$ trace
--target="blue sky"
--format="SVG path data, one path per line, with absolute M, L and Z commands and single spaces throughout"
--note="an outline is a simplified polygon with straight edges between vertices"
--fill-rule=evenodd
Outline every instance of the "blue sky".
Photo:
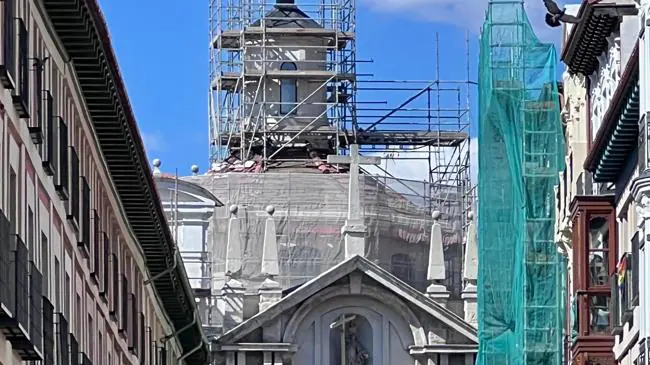
M 101 4 L 107 19 L 113 43 L 150 159 L 159 158 L 163 161 L 163 169 L 172 172 L 177 167 L 180 174 L 189 174 L 191 164 L 198 164 L 203 172 L 208 166 L 208 38 L 208 1 L 140 0 L 102 0 Z M 435 31 L 440 33 L 441 79 L 465 79 L 465 33 L 470 30 L 471 44 L 471 79 L 476 80 L 478 32 L 488 0 L 357 0 L 357 59 L 375 61 L 362 64 L 358 72 L 374 74 L 377 79 L 435 79 Z M 533 24 L 539 25 L 543 16 L 541 0 L 528 5 Z M 538 26 L 544 40 L 556 40 L 560 31 Z M 399 104 L 401 100 L 388 100 L 390 104 Z

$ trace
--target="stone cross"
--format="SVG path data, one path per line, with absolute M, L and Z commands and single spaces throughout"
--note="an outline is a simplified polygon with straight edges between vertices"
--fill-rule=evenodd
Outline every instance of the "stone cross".
M 354 315 L 347 317 L 345 315 L 341 315 L 340 319 L 330 324 L 330 328 L 332 329 L 340 327 L 341 332 L 340 337 L 341 365 L 347 365 L 346 338 L 346 331 L 347 323 L 352 321 L 356 319 L 356 316 Z
M 348 216 L 345 225 L 342 230 L 345 238 L 345 258 L 347 259 L 356 255 L 364 256 L 365 252 L 365 238 L 367 229 L 362 215 L 359 178 L 360 178 L 359 171 L 361 165 L 378 165 L 381 161 L 381 157 L 365 157 L 359 155 L 359 146 L 356 144 L 350 144 L 349 156 L 330 155 L 326 157 L 329 164 L 346 164 L 350 165 L 349 180 L 348 205 Z

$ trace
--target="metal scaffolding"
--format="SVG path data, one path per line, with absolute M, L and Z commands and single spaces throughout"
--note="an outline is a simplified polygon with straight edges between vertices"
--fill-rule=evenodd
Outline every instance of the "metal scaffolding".
M 471 93 L 476 83 L 470 81 L 469 35 L 467 39 L 467 80 L 442 80 L 438 59 L 440 47 L 437 33 L 435 39 L 436 64 L 434 80 L 375 80 L 372 75 L 357 72 L 368 61 L 358 60 L 356 54 L 357 30 L 355 0 L 306 0 L 296 2 L 266 0 L 209 0 L 210 39 L 209 142 L 213 174 L 232 173 L 222 168 L 236 161 L 243 166 L 248 162 L 257 164 L 260 169 L 243 169 L 256 172 L 279 171 L 296 172 L 292 168 L 307 166 L 315 160 L 324 161 L 329 154 L 346 154 L 349 144 L 358 143 L 361 153 L 383 157 L 382 165 L 366 172 L 393 192 L 402 194 L 429 214 L 436 209 L 443 212 L 443 227 L 457 233 L 456 244 L 448 253 L 459 263 L 452 270 L 460 293 L 460 275 L 467 211 L 472 206 L 473 196 L 470 169 L 470 149 Z M 271 91 L 286 79 L 309 86 L 307 91 L 289 105 Z M 428 172 L 421 182 L 404 180 L 392 175 L 393 165 L 416 163 Z
M 464 194 L 470 190 L 469 155 L 470 102 L 469 49 L 468 38 L 467 79 L 458 81 L 442 81 L 438 65 L 435 80 L 375 80 L 369 75 L 358 74 L 357 67 L 361 62 L 356 58 L 356 2 L 349 0 L 301 0 L 293 10 L 278 10 L 279 1 L 243 0 L 209 0 L 211 50 L 210 54 L 209 137 L 211 163 L 219 163 L 234 155 L 242 161 L 253 159 L 261 160 L 266 169 L 279 162 L 300 162 L 310 160 L 315 154 L 295 152 L 306 145 L 323 157 L 327 154 L 345 154 L 347 145 L 355 142 L 361 145 L 361 152 L 377 154 L 393 160 L 422 160 L 430 169 L 429 181 L 441 193 L 446 186 L 463 186 Z M 288 113 L 277 113 L 279 100 L 267 91 L 283 77 L 312 84 L 310 95 L 302 95 Z M 297 63 L 297 70 L 283 70 L 279 65 L 285 62 Z M 388 105 L 397 98 L 404 98 L 404 102 L 395 107 Z M 301 108 L 317 111 L 298 114 L 294 112 Z M 294 45 L 277 41 L 282 37 L 292 40 Z M 436 56 L 439 56 L 439 44 L 436 34 Z M 379 94 L 387 100 L 377 100 Z M 323 42 L 305 41 L 319 39 Z M 434 191 L 432 196 L 441 195 Z
M 482 32 L 479 73 L 480 93 L 480 162 L 478 227 L 479 251 L 478 299 L 479 349 L 477 365 L 557 365 L 562 363 L 564 303 L 561 286 L 565 279 L 565 264 L 554 243 L 554 189 L 558 180 L 558 172 L 564 168 L 564 149 L 560 118 L 560 101 L 556 79 L 556 56 L 554 46 L 539 41 L 528 19 L 522 0 L 490 0 Z

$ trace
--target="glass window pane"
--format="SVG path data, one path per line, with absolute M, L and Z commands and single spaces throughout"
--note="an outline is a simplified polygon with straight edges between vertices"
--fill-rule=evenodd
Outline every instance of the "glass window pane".
M 611 333 L 610 322 L 610 297 L 607 295 L 597 295 L 589 297 L 589 330 L 590 334 L 601 334 L 608 335 Z
M 609 277 L 609 270 L 607 256 L 608 251 L 594 251 L 589 253 L 589 282 L 590 286 L 604 286 L 608 285 Z
M 288 114 L 290 113 L 295 114 L 296 110 L 292 110 L 297 106 L 297 84 L 295 79 L 288 78 L 280 80 L 280 110 L 281 114 Z M 297 67 L 295 63 L 291 62 L 285 62 L 281 64 L 280 69 L 284 71 L 296 71 Z
M 589 224 L 590 240 L 590 249 L 599 249 L 604 250 L 608 249 L 608 243 L 609 229 L 607 219 L 602 217 L 595 217 L 590 220 Z

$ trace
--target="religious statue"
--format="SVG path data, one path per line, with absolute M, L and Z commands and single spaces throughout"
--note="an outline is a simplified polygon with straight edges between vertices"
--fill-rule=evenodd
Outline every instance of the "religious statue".
M 356 327 L 355 323 L 351 321 L 347 329 L 347 333 L 345 342 L 346 352 L 346 365 L 365 365 L 369 355 L 363 348 L 359 339 L 357 335 Z

